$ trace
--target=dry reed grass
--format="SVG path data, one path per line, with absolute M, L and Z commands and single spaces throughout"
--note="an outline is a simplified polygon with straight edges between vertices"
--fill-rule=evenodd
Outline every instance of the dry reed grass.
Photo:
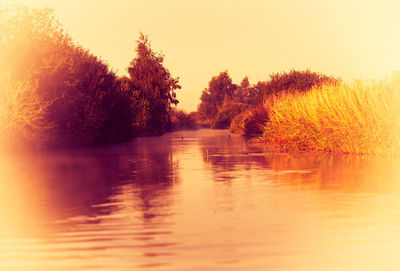
M 272 106 L 269 119 L 264 129 L 263 139 L 278 146 L 285 151 L 319 151 L 364 154 L 398 154 L 400 150 L 400 83 L 393 80 L 384 82 L 374 83 L 355 82 L 351 84 L 325 85 L 319 88 L 315 88 L 306 93 L 286 94 L 275 100 Z

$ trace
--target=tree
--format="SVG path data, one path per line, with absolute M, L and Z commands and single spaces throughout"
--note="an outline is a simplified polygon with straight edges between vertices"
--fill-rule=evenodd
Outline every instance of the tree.
M 215 76 L 210 80 L 208 88 L 204 89 L 200 98 L 201 102 L 198 108 L 198 110 L 201 119 L 206 120 L 213 120 L 217 115 L 225 100 L 226 99 L 232 100 L 234 92 L 237 87 L 232 81 L 227 71 L 223 71 L 217 76 Z
M 129 76 L 134 88 L 140 91 L 141 95 L 149 102 L 149 117 L 147 130 L 151 134 L 160 134 L 168 129 L 170 125 L 170 112 L 171 104 L 177 105 L 179 101 L 176 98 L 175 90 L 182 88 L 179 84 L 179 78 L 173 78 L 168 70 L 163 65 L 164 56 L 160 54 L 153 52 L 148 37 L 141 33 L 136 47 L 137 57 L 132 60 L 128 69 Z
M 233 96 L 233 101 L 237 102 L 238 103 L 243 103 L 247 105 L 256 105 L 260 103 L 262 101 L 261 96 L 260 83 L 256 85 L 251 85 L 249 81 L 247 76 L 243 78 L 243 79 L 239 86 L 235 89 Z

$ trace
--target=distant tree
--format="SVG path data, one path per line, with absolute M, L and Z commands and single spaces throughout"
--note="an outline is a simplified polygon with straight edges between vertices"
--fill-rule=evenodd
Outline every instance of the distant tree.
M 194 129 L 196 128 L 196 122 L 194 117 L 186 112 L 182 110 L 173 107 L 172 106 L 171 111 L 172 130 Z
M 164 58 L 163 55 L 156 53 L 152 51 L 148 37 L 141 33 L 136 47 L 137 57 L 132 60 L 128 69 L 129 76 L 134 88 L 135 89 L 139 90 L 144 99 L 148 100 L 149 108 L 148 132 L 152 134 L 160 134 L 168 129 L 170 125 L 170 112 L 171 104 L 177 105 L 179 101 L 176 98 L 175 90 L 181 88 L 178 78 L 173 78 L 167 68 L 164 67 L 163 62 Z
M 225 99 L 232 100 L 234 92 L 237 87 L 232 81 L 227 71 L 223 71 L 217 76 L 215 76 L 210 80 L 208 88 L 204 89 L 200 98 L 202 103 L 198 106 L 198 110 L 201 119 L 206 120 L 213 120 L 217 115 L 225 100 Z
M 243 79 L 239 86 L 235 89 L 233 96 L 233 101 L 240 103 L 243 103 L 247 105 L 254 105 L 259 104 L 262 100 L 261 96 L 262 92 L 260 88 L 259 87 L 260 82 L 256 85 L 251 85 L 249 81 L 247 76 L 243 78 Z
M 268 87 L 266 82 L 259 81 L 261 82 L 259 82 L 253 86 L 254 90 L 254 95 L 252 96 L 252 100 L 251 104 L 256 106 L 262 103 L 264 99 L 264 95 L 267 91 Z

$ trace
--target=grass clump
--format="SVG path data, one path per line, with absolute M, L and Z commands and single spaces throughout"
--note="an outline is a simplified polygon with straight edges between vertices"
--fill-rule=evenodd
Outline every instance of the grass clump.
M 400 84 L 393 82 L 365 83 L 356 82 L 352 84 L 344 84 L 324 85 L 320 87 L 316 87 L 309 91 L 304 93 L 286 94 L 275 100 L 269 115 L 269 119 L 264 128 L 263 140 L 278 145 L 283 151 L 320 151 L 365 154 L 394 154 L 400 152 Z

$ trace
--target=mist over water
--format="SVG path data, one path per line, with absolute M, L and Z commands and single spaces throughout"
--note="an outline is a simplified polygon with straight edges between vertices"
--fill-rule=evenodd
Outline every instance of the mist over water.
M 107 147 L 64 152 L 47 152 L 0 156 L 0 270 L 268 270 L 399 270 L 398 252 L 400 248 L 400 180 L 399 160 L 347 155 L 270 153 L 262 146 L 248 143 L 245 139 L 222 130 L 200 130 L 170 133 L 160 137 L 138 138 L 129 143 Z

